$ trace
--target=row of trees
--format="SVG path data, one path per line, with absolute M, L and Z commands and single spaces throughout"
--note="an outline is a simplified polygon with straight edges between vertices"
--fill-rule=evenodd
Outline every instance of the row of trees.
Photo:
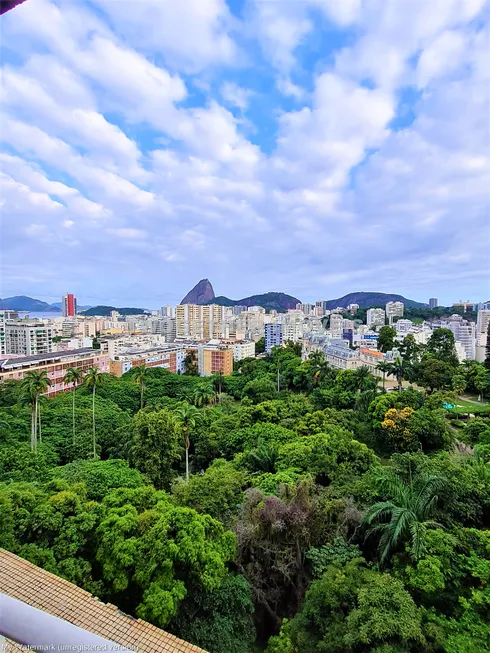
M 276 347 L 267 357 L 240 361 L 231 376 L 202 379 L 193 375 L 176 375 L 159 368 L 137 368 L 119 378 L 103 375 L 96 386 L 70 374 L 73 390 L 42 402 L 42 439 L 36 438 L 36 452 L 31 452 L 27 438 L 33 414 L 22 398 L 27 382 L 8 382 L 0 385 L 0 545 L 112 603 L 214 653 L 236 653 L 367 652 L 379 653 L 484 651 L 490 649 L 488 556 L 490 516 L 490 420 L 484 417 L 454 423 L 442 405 L 451 397 L 452 377 L 463 373 L 470 386 L 480 364 L 455 365 L 445 390 L 424 393 L 413 388 L 388 393 L 367 369 L 334 371 L 319 352 L 302 361 L 295 346 Z M 396 359 L 385 372 L 396 379 Z

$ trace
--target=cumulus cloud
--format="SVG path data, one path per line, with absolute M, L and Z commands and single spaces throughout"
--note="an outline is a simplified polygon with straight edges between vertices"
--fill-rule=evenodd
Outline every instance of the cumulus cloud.
M 371 0 L 293 0 L 283 3 L 247 1 L 241 13 L 223 0 L 66 3 L 51 0 L 30 0 L 3 17 L 1 166 L 2 252 L 2 295 L 44 293 L 56 297 L 70 287 L 83 302 L 155 306 L 177 300 L 201 277 L 210 277 L 218 293 L 234 296 L 279 289 L 311 301 L 363 289 L 400 292 L 421 300 L 434 295 L 449 303 L 455 294 L 487 299 L 489 215 L 489 134 L 488 2 L 481 0 Z

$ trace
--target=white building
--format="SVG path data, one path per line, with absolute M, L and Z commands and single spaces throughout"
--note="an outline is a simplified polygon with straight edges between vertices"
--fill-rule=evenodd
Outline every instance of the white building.
M 233 360 L 237 361 L 241 360 L 245 358 L 251 358 L 255 357 L 255 342 L 251 341 L 232 341 L 222 340 L 220 343 L 230 348 L 233 352 Z
M 367 311 L 366 322 L 368 327 L 377 326 L 385 326 L 385 310 L 380 308 L 372 308 Z
M 397 301 L 391 301 L 386 304 L 386 315 L 390 324 L 393 322 L 393 317 L 403 317 L 404 311 L 404 306 L 403 302 Z
M 412 328 L 413 328 L 414 324 L 411 320 L 405 319 L 400 319 L 395 323 L 395 327 L 397 334 L 408 334 Z
M 487 330 L 490 323 L 490 308 L 481 308 L 478 312 L 477 316 L 476 333 L 476 348 L 475 357 L 477 361 L 482 362 L 485 360 L 486 356 Z M 483 306 L 487 306 L 487 304 L 483 304 Z
M 29 356 L 48 353 L 52 352 L 52 345 L 53 329 L 51 325 L 47 325 L 42 322 L 20 322 L 12 323 L 6 322 L 4 327 L 5 333 L 5 353 Z
M 360 355 L 358 350 L 355 351 L 350 349 L 346 343 L 344 344 L 330 344 L 324 349 L 325 359 L 331 366 L 337 369 L 357 369 L 360 365 Z

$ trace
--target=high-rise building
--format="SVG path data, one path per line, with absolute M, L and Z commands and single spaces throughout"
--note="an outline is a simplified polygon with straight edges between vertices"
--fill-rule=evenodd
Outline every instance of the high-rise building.
M 74 294 L 68 293 L 63 296 L 62 301 L 62 309 L 64 317 L 74 317 L 77 311 L 76 298 Z
M 429 301 L 429 307 L 431 310 L 437 307 L 438 305 L 438 299 L 436 298 L 430 298 Z
M 391 301 L 386 303 L 386 315 L 388 319 L 390 324 L 392 323 L 394 317 L 403 317 L 404 311 L 404 306 L 403 302 L 397 301 Z
M 11 354 L 29 356 L 50 353 L 52 350 L 52 343 L 53 331 L 52 327 L 42 323 L 31 322 L 25 323 L 18 322 L 9 324 L 7 321 L 4 328 L 5 332 L 5 354 Z
M 192 338 L 199 339 L 220 338 L 224 329 L 225 313 L 225 307 L 216 304 L 206 305 L 183 304 L 176 307 L 176 338 Z
M 366 322 L 369 327 L 374 326 L 383 326 L 385 323 L 385 310 L 380 308 L 372 308 L 367 310 Z
M 283 341 L 282 336 L 282 325 L 269 323 L 270 324 L 265 324 L 264 330 L 265 338 L 265 350 L 268 354 L 272 348 L 272 347 L 281 345 Z
M 459 302 L 455 302 L 451 305 L 455 308 L 463 309 L 464 312 L 468 311 L 472 311 L 475 310 L 475 303 L 468 300 L 464 301 L 460 300 Z

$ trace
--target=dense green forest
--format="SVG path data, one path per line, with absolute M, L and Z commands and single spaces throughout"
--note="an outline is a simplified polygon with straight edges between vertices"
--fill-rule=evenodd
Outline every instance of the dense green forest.
M 490 448 L 490 376 L 487 366 L 473 361 L 457 364 L 451 332 L 437 329 L 424 351 L 408 336 L 401 349 L 404 357 L 382 367 L 385 379 L 372 377 L 366 368 L 350 371 L 331 370 L 319 352 L 302 361 L 296 344 L 274 349 L 266 358 L 241 360 L 231 376 L 203 378 L 138 367 L 119 379 L 90 370 L 83 380 L 76 369 L 68 373 L 76 391 L 47 399 L 42 396 L 48 382 L 42 373 L 0 384 L 0 546 L 132 613 L 214 653 L 392 653 L 413 652 L 482 653 L 490 650 Z M 401 390 L 385 392 L 386 380 L 395 380 Z

